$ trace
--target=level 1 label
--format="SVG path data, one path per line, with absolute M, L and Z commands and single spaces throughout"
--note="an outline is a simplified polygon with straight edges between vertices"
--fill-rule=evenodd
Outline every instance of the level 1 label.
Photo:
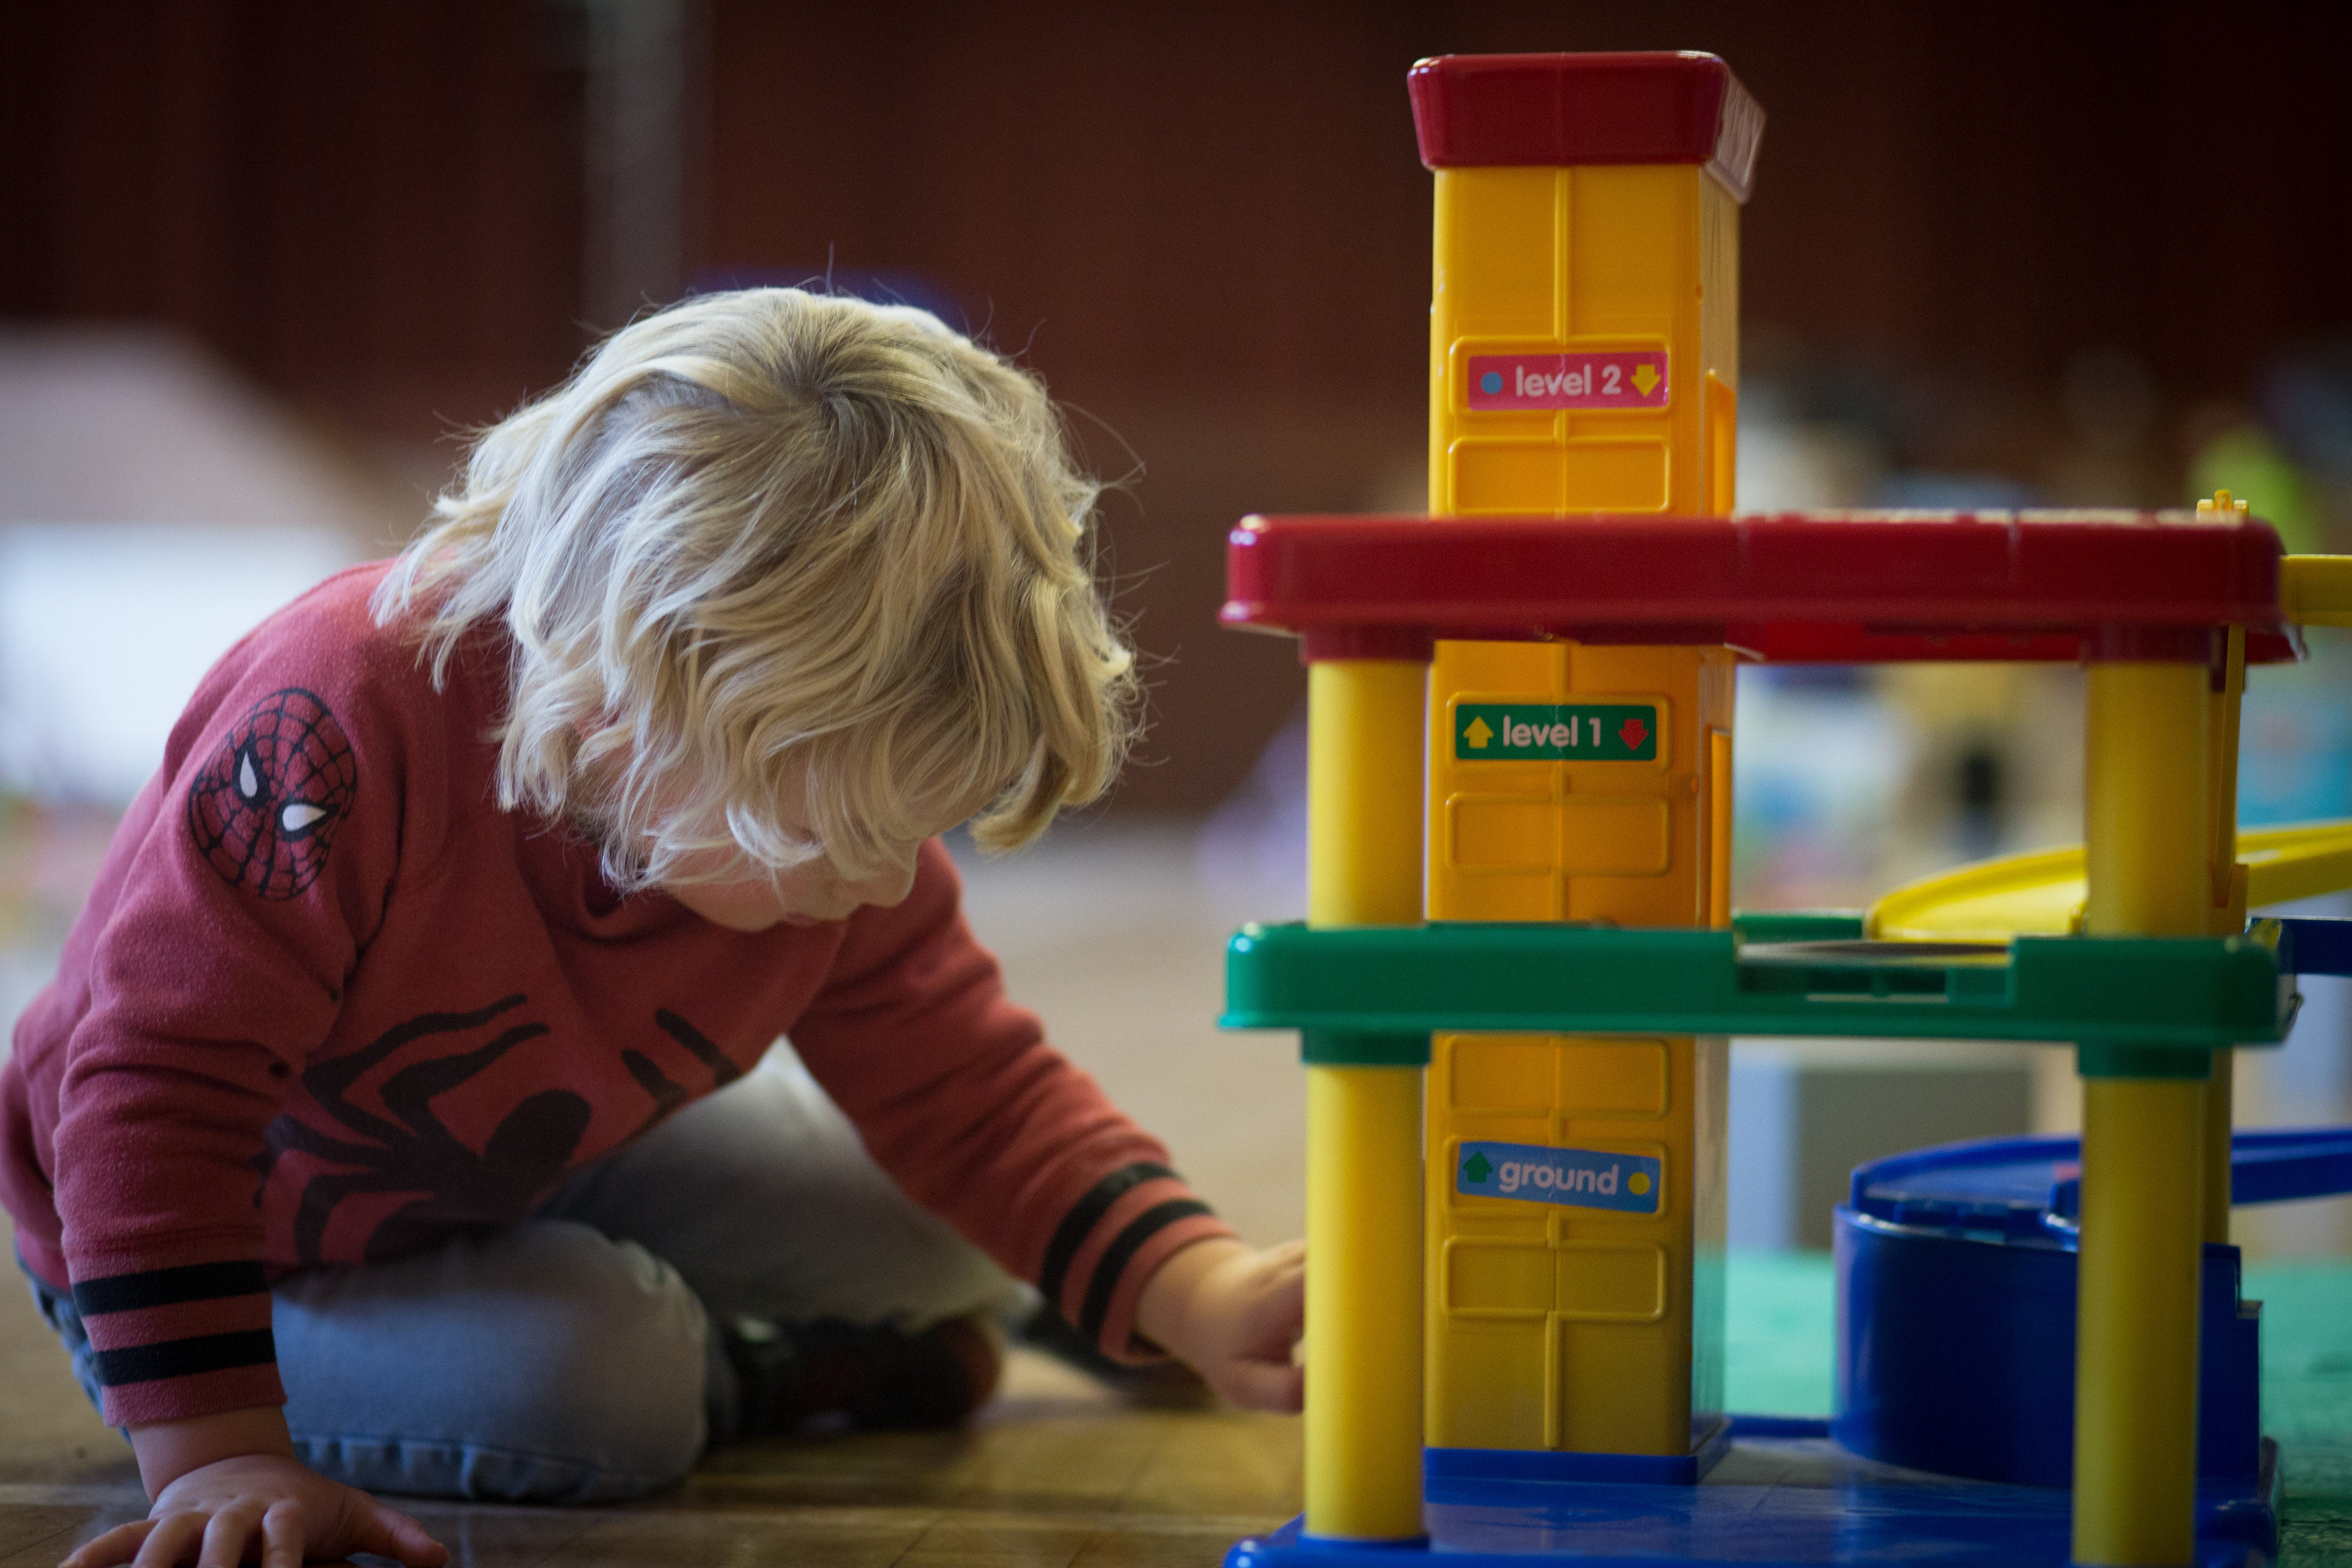
M 1476 411 L 1639 408 L 1664 408 L 1668 402 L 1669 358 L 1664 352 L 1474 355 L 1467 358 L 1467 407 Z
M 1660 1213 L 1662 1163 L 1654 1157 L 1582 1150 L 1474 1141 L 1459 1145 L 1456 1190 L 1463 1194 L 1650 1215 Z
M 1657 755 L 1657 709 L 1650 704 L 1551 704 L 1546 703 L 1461 704 L 1454 712 L 1455 757 L 1462 760 L 1499 761 L 1562 760 L 1587 761 L 1654 761 Z

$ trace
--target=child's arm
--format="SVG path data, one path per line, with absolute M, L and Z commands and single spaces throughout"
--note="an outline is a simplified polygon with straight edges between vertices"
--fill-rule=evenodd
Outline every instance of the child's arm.
M 1304 1376 L 1291 1354 L 1303 1329 L 1305 1245 L 1297 1241 L 1261 1251 L 1232 1237 L 1210 1237 L 1188 1245 L 1163 1262 L 1144 1285 L 1135 1318 L 1141 1333 L 1193 1366 L 1221 1396 L 1244 1407 L 1295 1412 L 1303 1406 Z
M 35 1226 L 18 1212 L 18 1245 L 43 1253 L 52 1284 L 68 1276 L 100 1361 L 103 1415 L 130 1433 L 152 1503 L 149 1518 L 104 1533 L 68 1559 L 74 1565 L 246 1561 L 247 1545 L 273 1567 L 367 1550 L 432 1568 L 447 1557 L 414 1522 L 299 1463 L 281 1412 L 258 1187 L 268 1136 L 311 1050 L 331 1029 L 359 957 L 380 926 L 397 867 L 427 874 L 439 837 L 440 731 L 384 696 L 364 637 L 313 606 L 251 637 L 208 674 L 173 733 L 163 769 L 126 816 L 90 903 L 68 941 L 59 977 L 16 1030 L 17 1102 L 11 1141 L 48 1131 Z
M 353 1489 L 331 1481 L 299 1463 L 280 1407 L 261 1406 L 132 1426 L 129 1434 L 153 1505 L 147 1519 L 118 1526 L 81 1546 L 59 1568 L 98 1568 L 131 1562 L 170 1563 L 193 1561 L 200 1548 L 214 1548 L 205 1561 L 252 1561 L 257 1538 L 263 1568 L 298 1568 L 307 1559 L 336 1559 L 359 1551 L 393 1557 L 411 1568 L 442 1568 L 449 1555 L 416 1521 Z
M 1084 1336 L 1112 1359 L 1141 1359 L 1152 1347 L 1138 1344 L 1135 1313 L 1145 1283 L 1181 1251 L 1233 1233 L 1168 1165 L 1168 1150 L 1119 1111 L 1091 1079 L 1047 1045 L 1038 1018 L 1005 999 L 996 963 L 972 937 L 960 913 L 959 879 L 946 853 L 934 840 L 922 848 L 911 893 L 898 907 L 868 909 L 853 917 L 824 989 L 787 1030 L 804 1064 L 855 1123 L 873 1157 L 905 1191 L 1041 1291 Z

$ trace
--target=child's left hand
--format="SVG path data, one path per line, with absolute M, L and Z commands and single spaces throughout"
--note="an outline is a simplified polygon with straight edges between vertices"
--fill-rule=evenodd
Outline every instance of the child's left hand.
M 1303 1406 L 1304 1373 L 1291 1360 L 1304 1321 L 1305 1243 L 1296 1242 L 1260 1251 L 1229 1237 L 1195 1242 L 1171 1256 L 1147 1281 L 1136 1312 L 1139 1331 L 1191 1364 L 1225 1400 L 1248 1408 L 1296 1412 Z

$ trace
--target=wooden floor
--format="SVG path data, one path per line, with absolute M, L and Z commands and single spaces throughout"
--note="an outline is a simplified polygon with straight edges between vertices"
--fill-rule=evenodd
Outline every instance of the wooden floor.
M 467 1568 L 657 1568 L 793 1565 L 797 1568 L 1211 1568 L 1237 1537 L 1270 1528 L 1298 1510 L 1300 1447 L 1295 1420 L 1235 1413 L 1129 1408 L 1076 1373 L 1025 1352 L 1015 1355 L 1004 1391 L 969 1430 L 948 1434 L 864 1435 L 748 1445 L 716 1454 L 681 1488 L 625 1507 L 560 1509 L 404 1502 Z M 0 1313 L 0 1568 L 50 1568 L 79 1542 L 147 1510 L 126 1444 L 99 1421 L 65 1370 L 65 1357 L 12 1280 Z

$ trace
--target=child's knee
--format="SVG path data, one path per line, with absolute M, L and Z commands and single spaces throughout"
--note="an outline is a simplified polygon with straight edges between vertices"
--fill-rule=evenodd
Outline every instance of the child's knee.
M 278 1331 L 289 1394 L 289 1418 L 305 1442 L 331 1445 L 359 1470 L 389 1465 L 394 1477 L 372 1482 L 380 1489 L 516 1500 L 607 1500 L 661 1489 L 689 1471 L 705 1446 L 708 1314 L 675 1270 L 642 1248 L 567 1222 L 535 1222 L 483 1243 L 459 1243 L 431 1256 L 360 1270 L 282 1295 Z
M 705 1443 L 708 1314 L 676 1270 L 638 1246 L 589 1234 L 552 1238 L 537 1286 L 501 1304 L 510 1316 L 497 1396 L 518 1428 L 536 1430 L 542 1451 L 576 1453 L 610 1477 L 609 1486 L 649 1491 L 680 1478 L 693 1466 Z

